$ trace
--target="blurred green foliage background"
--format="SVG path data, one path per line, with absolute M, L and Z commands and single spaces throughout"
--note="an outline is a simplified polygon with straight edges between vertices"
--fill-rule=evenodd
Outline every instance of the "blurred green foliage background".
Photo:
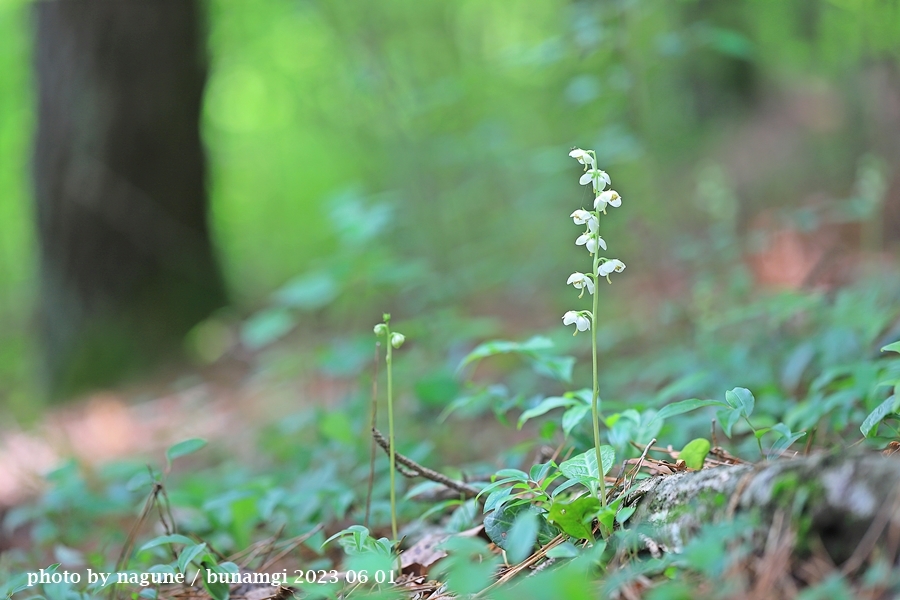
M 471 316 L 499 316 L 511 332 L 555 326 L 571 302 L 564 279 L 586 263 L 568 214 L 590 200 L 576 182 L 580 167 L 566 155 L 571 146 L 594 148 L 625 202 L 602 226 L 612 254 L 629 264 L 630 283 L 600 299 L 611 316 L 657 300 L 697 301 L 724 286 L 740 292 L 756 283 L 741 257 L 757 242 L 750 224 L 766 210 L 814 233 L 823 221 L 821 206 L 851 207 L 831 220 L 876 222 L 867 238 L 868 250 L 883 251 L 897 192 L 900 3 L 894 0 L 694 0 L 666 1 L 460 0 L 455 2 L 284 0 L 256 2 L 208 1 L 210 70 L 203 128 L 211 163 L 212 215 L 220 257 L 240 312 L 256 314 L 260 336 L 291 326 L 282 309 L 331 309 L 308 318 L 340 332 L 367 330 L 388 307 L 402 319 L 450 308 Z M 11 405 L 27 404 L 34 392 L 31 310 L 36 278 L 28 168 L 33 118 L 29 2 L 9 0 L 0 5 L 0 394 Z M 686 294 L 670 296 L 665 281 L 674 278 Z

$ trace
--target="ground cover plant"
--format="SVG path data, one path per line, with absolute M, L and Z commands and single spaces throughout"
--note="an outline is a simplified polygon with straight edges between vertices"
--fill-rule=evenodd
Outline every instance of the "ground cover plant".
M 567 283 L 591 299 L 591 309 L 566 311 L 562 322 L 576 333 L 474 343 L 450 380 L 413 379 L 434 356 L 392 354 L 407 340 L 385 315 L 368 344 L 384 351 L 384 369 L 361 367 L 341 405 L 286 414 L 256 434 L 252 461 L 226 456 L 203 459 L 218 444 L 192 438 L 171 446 L 160 462 L 111 464 L 95 472 L 73 461 L 48 475 L 48 488 L 35 502 L 12 509 L 3 520 L 6 531 L 28 537 L 26 549 L 3 553 L 4 595 L 53 599 L 133 596 L 145 598 L 196 597 L 425 598 L 762 597 L 882 597 L 897 592 L 895 459 L 881 458 L 898 450 L 900 363 L 899 279 L 886 276 L 835 292 L 805 291 L 773 296 L 736 295 L 704 308 L 706 318 L 659 333 L 671 343 L 690 339 L 679 352 L 647 353 L 639 364 L 627 356 L 629 339 L 642 335 L 635 322 L 618 334 L 604 322 L 597 299 L 605 283 L 626 268 L 621 260 L 600 255 L 608 246 L 598 231 L 609 210 L 624 205 L 590 151 L 575 149 L 569 154 L 585 167 L 581 181 L 591 192 L 569 218 L 586 229 L 575 241 L 589 252 L 591 269 L 570 275 Z M 496 417 L 497 461 L 465 453 L 467 433 Z M 855 536 L 821 520 L 824 506 L 858 530 Z M 416 415 L 409 394 L 433 401 L 431 408 Z M 858 493 L 855 509 L 829 497 Z M 504 364 L 488 376 L 478 376 L 491 362 Z M 514 432 L 525 429 L 530 437 L 512 444 Z M 386 409 L 388 437 L 377 430 Z M 576 345 L 588 335 L 590 352 Z M 412 319 L 402 329 L 422 331 Z M 590 368 L 575 368 L 583 354 Z M 435 391 L 452 385 L 452 395 Z

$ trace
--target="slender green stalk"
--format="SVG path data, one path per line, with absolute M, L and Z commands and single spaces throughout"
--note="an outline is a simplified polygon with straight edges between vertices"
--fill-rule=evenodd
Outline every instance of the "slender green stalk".
M 593 432 L 599 476 L 599 493 L 601 506 L 606 507 L 606 500 L 605 471 L 602 459 L 599 423 L 599 392 L 597 346 L 597 322 L 599 287 L 600 283 L 598 275 L 599 262 L 599 246 L 597 246 L 594 253 L 592 272 L 595 280 L 595 289 L 592 298 L 591 340 L 592 346 L 592 366 L 593 384 L 591 408 L 592 412 Z M 594 235 L 599 240 L 599 229 Z
M 391 335 L 389 321 L 386 320 L 387 329 L 386 360 L 389 433 L 389 437 L 390 487 L 391 522 L 392 532 L 392 537 L 395 542 L 398 540 L 398 533 L 396 513 L 395 466 L 395 443 L 393 409 L 392 382 L 392 352 L 393 346 L 391 342 Z

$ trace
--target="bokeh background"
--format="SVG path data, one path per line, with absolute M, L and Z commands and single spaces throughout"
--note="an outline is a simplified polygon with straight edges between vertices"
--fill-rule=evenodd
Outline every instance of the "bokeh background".
M 0 550 L 0 584 L 52 562 L 110 571 L 153 481 L 165 481 L 180 528 L 228 555 L 258 540 L 317 533 L 286 567 L 331 568 L 342 559 L 324 540 L 349 524 L 367 523 L 385 535 L 389 521 L 387 460 L 370 460 L 371 399 L 384 400 L 384 368 L 375 368 L 373 327 L 387 311 L 408 342 L 394 356 L 399 451 L 455 478 L 485 482 L 502 467 L 528 468 L 559 452 L 582 452 L 594 445 L 584 391 L 590 384 L 590 338 L 562 325 L 564 311 L 589 307 L 565 281 L 590 265 L 569 214 L 593 200 L 578 180 L 582 167 L 567 155 L 572 147 L 593 149 L 624 201 L 600 222 L 610 254 L 629 266 L 600 287 L 598 329 L 603 438 L 623 460 L 654 439 L 675 449 L 700 436 L 749 461 L 800 447 L 842 449 L 860 441 L 881 449 L 898 437 L 895 413 L 878 426 L 898 365 L 879 350 L 900 336 L 900 0 L 456 0 L 452 2 L 312 0 L 127 0 L 0 0 Z M 206 49 L 207 78 L 200 96 L 196 75 L 131 96 L 144 115 L 194 114 L 198 122 L 181 132 L 205 148 L 209 241 L 216 261 L 197 261 L 188 236 L 133 237 L 154 219 L 164 223 L 184 206 L 202 207 L 202 193 L 180 203 L 156 187 L 171 171 L 127 158 L 153 148 L 177 170 L 188 153 L 162 143 L 165 118 L 136 144 L 127 110 L 114 128 L 89 61 L 118 58 L 125 47 L 151 77 L 196 60 L 193 44 Z M 96 253 L 108 236 L 40 236 L 53 189 L 66 189 L 69 174 L 46 158 L 59 151 L 83 171 L 70 187 L 86 196 L 100 188 L 118 250 Z M 712 408 L 657 419 L 659 409 L 680 399 L 717 397 L 738 386 L 752 390 L 762 444 L 742 422 L 726 438 Z M 134 312 L 119 320 L 115 282 L 137 280 L 142 261 L 118 263 L 131 244 L 178 267 L 131 299 Z M 225 284 L 184 311 L 168 285 L 183 274 Z M 69 296 L 50 284 L 69 259 L 81 261 L 77 279 L 104 283 Z M 477 504 L 452 500 L 431 516 L 453 513 L 447 531 L 465 531 L 479 519 Z M 112 322 L 88 340 L 71 300 L 91 299 L 92 318 Z M 162 8 L 199 10 L 176 33 L 154 25 Z M 187 438 L 205 438 L 210 446 L 172 466 L 167 449 Z M 400 520 L 413 528 L 427 526 L 422 503 L 403 498 Z M 36 134 L 61 113 L 82 138 Z M 117 30 L 112 14 L 122 6 L 142 17 L 129 20 L 147 39 Z M 136 553 L 135 569 L 165 561 L 157 548 Z M 97 137 L 120 149 L 104 155 L 81 151 Z M 120 60 L 118 81 L 140 79 L 142 71 Z M 89 53 L 68 51 L 76 21 Z M 96 174 L 115 174 L 119 187 L 102 188 Z M 458 366 L 475 348 L 482 359 Z M 62 231 L 77 220 L 57 218 Z M 69 74 L 84 83 L 65 88 Z
M 201 134 L 208 155 L 211 233 L 232 302 L 184 336 L 185 364 L 196 368 L 237 354 L 255 355 L 279 343 L 314 349 L 317 362 L 336 373 L 357 372 L 368 359 L 370 326 L 388 309 L 449 365 L 474 340 L 546 332 L 572 346 L 558 320 L 574 301 L 564 282 L 569 273 L 587 266 L 568 213 L 590 200 L 577 182 L 580 167 L 566 155 L 571 146 L 593 148 L 625 201 L 601 225 L 612 254 L 628 263 L 626 274 L 601 295 L 609 349 L 623 356 L 640 356 L 656 346 L 686 343 L 676 336 L 704 324 L 711 307 L 774 291 L 832 290 L 867 275 L 884 282 L 892 277 L 900 219 L 900 7 L 896 1 L 834 0 L 773 2 L 768 0 L 659 2 L 522 0 L 452 2 L 287 0 L 258 3 L 211 0 L 203 5 L 210 68 L 202 106 Z M 33 3 L 7 0 L 0 7 L 0 402 L 3 412 L 27 420 L 46 395 L 38 321 L 39 265 L 30 166 L 36 119 Z M 71 395 L 156 373 L 116 373 L 115 368 Z

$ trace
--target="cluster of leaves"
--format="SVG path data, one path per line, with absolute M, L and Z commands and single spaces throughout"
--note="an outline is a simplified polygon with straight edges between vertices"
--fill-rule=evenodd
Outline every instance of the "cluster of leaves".
M 899 365 L 896 342 L 879 353 L 876 341 L 890 335 L 896 312 L 887 302 L 895 296 L 890 287 L 860 284 L 826 299 L 814 293 L 733 301 L 721 311 L 708 307 L 718 325 L 698 324 L 695 339 L 673 358 L 671 350 L 649 354 L 639 367 L 651 375 L 635 378 L 636 395 L 604 400 L 603 422 L 610 445 L 602 447 L 605 476 L 615 462 L 634 455 L 633 441 L 642 445 L 657 437 L 677 448 L 689 468 L 700 468 L 711 446 L 709 438 L 689 434 L 708 431 L 713 418 L 726 436 L 728 450 L 750 459 L 774 457 L 816 433 L 816 447 L 831 447 L 837 438 L 860 430 L 870 444 L 881 444 L 896 436 Z M 600 576 L 610 561 L 635 545 L 624 525 L 632 513 L 617 500 L 603 510 L 593 497 L 599 477 L 588 424 L 590 394 L 587 390 L 553 391 L 572 382 L 574 359 L 565 353 L 582 351 L 566 334 L 557 338 L 538 336 L 522 342 L 495 341 L 479 345 L 459 360 L 460 365 L 447 387 L 455 391 L 422 412 L 405 411 L 406 431 L 416 431 L 417 419 L 433 420 L 435 408 L 444 408 L 444 430 L 469 426 L 465 421 L 488 409 L 524 428 L 539 422 L 535 441 L 486 465 L 469 465 L 470 480 L 482 487 L 486 532 L 513 565 L 560 536 L 570 539 L 547 550 L 560 566 L 528 579 L 538 590 L 565 590 L 570 598 L 590 598 L 652 573 L 672 579 L 659 589 L 685 589 L 726 576 L 728 565 L 720 537 L 734 532 L 714 530 L 692 542 L 683 554 L 652 561 L 636 560 Z M 234 568 L 210 547 L 227 555 L 283 528 L 284 536 L 297 536 L 340 519 L 362 523 L 365 482 L 368 475 L 367 400 L 361 395 L 335 410 L 312 409 L 283 418 L 262 433 L 252 464 L 230 460 L 215 466 L 194 468 L 189 479 L 168 473 L 165 484 L 181 537 L 166 534 L 141 541 L 129 567 L 144 572 L 188 572 L 205 564 L 226 570 Z M 137 506 L 181 452 L 198 449 L 194 441 L 170 451 L 165 468 L 149 471 L 140 464 L 111 465 L 95 472 L 71 462 L 49 476 L 48 491 L 31 504 L 11 511 L 5 520 L 6 529 L 30 532 L 34 553 L 5 552 L 0 569 L 12 581 L 37 564 L 78 562 L 108 572 Z M 343 565 L 388 565 L 393 551 L 388 540 L 373 533 L 388 524 L 386 461 L 377 461 L 371 530 L 355 525 L 334 538 L 344 553 Z M 458 593 L 477 592 L 491 583 L 500 559 L 478 538 L 452 538 L 445 546 L 450 555 L 432 571 Z M 477 522 L 476 501 L 447 500 L 422 513 L 410 503 L 419 486 L 400 505 L 402 521 L 414 528 L 432 522 L 448 532 L 461 532 Z M 764 347 L 771 349 L 743 368 L 747 387 L 725 387 L 689 400 L 676 400 L 715 386 L 727 377 L 737 384 L 732 355 L 721 351 L 722 345 Z M 317 568 L 338 566 L 323 533 L 317 533 L 303 545 L 304 565 Z M 552 460 L 521 469 L 522 457 L 547 440 L 572 450 L 573 456 L 558 463 Z M 619 394 L 617 369 L 626 363 L 628 338 L 607 347 L 610 394 Z M 401 450 L 420 461 L 427 456 L 430 447 L 405 433 L 398 441 Z M 73 589 L 54 583 L 41 591 L 51 600 L 65 600 Z M 438 380 L 427 374 L 412 386 L 417 393 L 432 393 Z M 496 590 L 496 597 L 543 597 L 518 587 Z M 508 372 L 504 382 L 465 378 L 478 368 L 494 376 Z M 685 354 L 698 370 L 670 378 L 671 369 L 685 366 Z M 524 381 L 529 392 L 547 388 L 548 394 L 509 393 Z M 852 319 L 852 304 L 865 306 L 867 318 Z M 594 539 L 592 521 L 599 521 L 605 539 Z M 835 348 L 848 343 L 856 350 L 851 356 Z M 476 398 L 487 396 L 503 400 L 491 406 Z M 17 588 L 5 583 L 5 594 Z

